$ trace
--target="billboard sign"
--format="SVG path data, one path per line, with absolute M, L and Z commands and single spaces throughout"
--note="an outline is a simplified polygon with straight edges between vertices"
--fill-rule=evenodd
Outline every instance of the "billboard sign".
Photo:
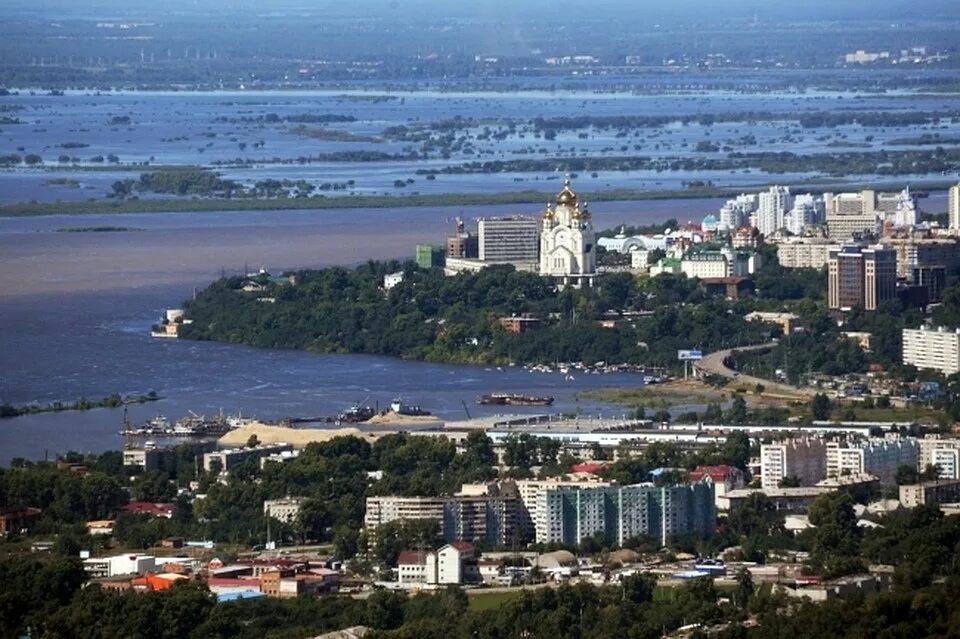
M 701 350 L 678 350 L 678 361 L 692 361 L 701 360 L 703 356 Z

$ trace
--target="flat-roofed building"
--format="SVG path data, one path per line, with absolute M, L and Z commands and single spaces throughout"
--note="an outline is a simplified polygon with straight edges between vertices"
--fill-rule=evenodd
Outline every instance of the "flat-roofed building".
M 250 459 L 258 459 L 284 452 L 293 450 L 293 446 L 288 443 L 280 443 L 241 448 L 233 448 L 213 451 L 203 454 L 203 466 L 205 471 L 210 472 L 218 466 L 220 474 L 227 474 L 232 468 Z
M 866 247 L 854 244 L 850 244 L 840 247 L 831 248 L 828 257 L 828 293 L 829 309 L 848 310 L 860 305 L 866 310 L 876 310 L 877 306 L 884 301 L 894 299 L 896 295 L 896 252 L 881 246 Z
M 960 502 L 960 480 L 949 481 L 935 480 L 920 483 L 900 486 L 899 491 L 900 502 L 906 508 L 913 508 L 920 505 L 934 505 Z
M 905 465 L 916 469 L 918 465 L 920 449 L 915 438 L 904 438 L 892 440 L 871 440 L 855 442 L 849 442 L 845 445 L 831 441 L 827 445 L 827 477 L 834 478 L 850 475 L 870 474 L 877 477 L 882 485 L 895 485 L 897 469 Z
M 593 487 L 572 486 L 546 489 L 540 496 L 538 509 L 545 513 L 544 527 L 538 530 L 536 541 L 540 543 L 577 543 L 600 532 L 608 542 L 621 545 L 628 539 L 643 535 L 652 535 L 665 544 L 671 535 L 679 533 L 693 533 L 707 538 L 715 532 L 716 514 L 713 483 L 699 482 L 690 485 L 658 486 L 651 484 Z
M 777 243 L 777 255 L 779 264 L 786 268 L 806 268 L 821 269 L 827 265 L 829 249 L 837 247 L 836 241 L 818 238 L 789 238 Z
M 796 478 L 804 485 L 811 485 L 827 477 L 826 456 L 826 445 L 822 440 L 811 438 L 797 438 L 778 443 L 762 445 L 760 454 L 761 468 L 761 486 L 765 489 L 779 487 L 781 480 L 788 478 Z
M 296 521 L 299 515 L 301 507 L 306 499 L 302 497 L 287 497 L 282 499 L 265 500 L 263 506 L 264 515 L 285 523 L 292 523 Z
M 930 369 L 938 371 L 945 375 L 950 375 L 960 372 L 960 329 L 951 330 L 941 327 L 934 329 L 922 326 L 918 329 L 902 329 L 902 362 L 906 365 L 913 365 L 921 369 Z
M 514 486 L 509 482 L 504 482 L 481 494 L 457 495 L 448 497 L 402 496 L 375 496 L 367 498 L 364 526 L 372 535 L 380 525 L 396 521 L 434 520 L 439 524 L 443 538 L 451 543 L 458 540 L 483 541 L 495 545 L 508 545 L 522 539 L 520 520 L 521 502 Z
M 531 217 L 516 216 L 508 217 L 481 218 L 478 222 L 478 259 L 485 262 L 512 263 L 518 262 L 527 263 L 538 263 L 539 237 L 539 224 L 537 219 Z
M 948 224 L 950 229 L 960 229 L 960 184 L 949 186 L 948 193 Z

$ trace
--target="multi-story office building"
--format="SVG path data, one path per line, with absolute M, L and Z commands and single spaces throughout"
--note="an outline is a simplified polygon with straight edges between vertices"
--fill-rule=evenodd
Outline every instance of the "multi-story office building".
M 609 543 L 622 544 L 630 538 L 642 535 L 654 535 L 664 544 L 672 534 L 691 532 L 704 536 L 711 536 L 715 530 L 716 511 L 712 484 L 707 481 L 689 485 L 659 487 L 649 484 L 597 487 L 563 487 L 546 489 L 540 497 L 545 515 L 545 527 L 537 532 L 536 542 L 576 543 L 601 532 Z
M 896 251 L 879 246 L 865 247 L 853 244 L 831 248 L 828 254 L 828 269 L 829 309 L 849 310 L 856 306 L 861 306 L 866 310 L 875 310 L 880 303 L 896 297 Z
M 904 279 L 911 279 L 913 268 L 939 266 L 951 271 L 960 266 L 960 242 L 950 239 L 943 239 L 916 237 L 912 234 L 907 237 L 896 237 L 884 238 L 881 242 L 883 246 L 892 249 L 896 252 L 897 268 L 897 276 Z
M 839 247 L 836 243 L 830 240 L 817 238 L 790 238 L 777 244 L 777 254 L 780 265 L 786 268 L 809 268 L 820 269 L 827 265 L 829 249 Z
M 949 187 L 948 192 L 948 221 L 950 229 L 960 229 L 960 184 Z
M 868 233 L 878 234 L 883 217 L 877 213 L 875 192 L 871 190 L 865 190 L 858 193 L 827 193 L 823 195 L 826 223 L 830 237 L 838 241 L 848 240 L 857 234 Z
M 826 446 L 822 440 L 810 438 L 790 440 L 775 444 L 765 444 L 761 446 L 761 486 L 765 489 L 779 487 L 780 481 L 788 477 L 798 479 L 802 485 L 812 485 L 827 477 L 826 458 Z
M 872 440 L 842 444 L 830 441 L 827 445 L 827 476 L 833 478 L 848 475 L 857 475 L 868 474 L 877 477 L 883 485 L 896 485 L 896 472 L 899 467 L 905 465 L 916 468 L 919 461 L 919 447 L 915 438 L 904 438 L 893 440 Z
M 960 329 L 951 330 L 941 327 L 934 329 L 922 325 L 919 329 L 902 329 L 902 364 L 910 364 L 922 369 L 929 369 L 936 370 L 946 375 L 951 375 L 960 371 Z
M 515 216 L 509 217 L 482 218 L 478 222 L 478 253 L 480 261 L 500 263 L 537 263 L 539 246 L 539 224 L 537 219 L 529 217 Z

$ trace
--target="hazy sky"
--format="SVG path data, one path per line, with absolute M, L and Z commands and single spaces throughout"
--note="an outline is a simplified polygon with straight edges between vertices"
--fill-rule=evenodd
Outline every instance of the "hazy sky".
M 278 11 L 364 17 L 465 17 L 537 19 L 538 15 L 560 20 L 565 16 L 582 19 L 645 14 L 654 22 L 673 21 L 713 21 L 757 14 L 761 20 L 900 19 L 931 17 L 960 17 L 960 0 L 613 0 L 162 0 L 84 0 L 3 0 L 0 15 L 7 11 L 18 11 L 84 14 L 144 15 L 235 12 L 253 14 Z

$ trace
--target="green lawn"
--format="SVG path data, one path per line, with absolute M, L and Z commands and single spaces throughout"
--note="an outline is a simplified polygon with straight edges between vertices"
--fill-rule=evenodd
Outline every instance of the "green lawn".
M 469 595 L 469 610 L 479 612 L 497 609 L 508 601 L 517 597 L 521 594 L 521 590 L 506 592 L 502 591 L 494 592 L 487 592 L 477 591 L 475 595 L 472 591 Z

